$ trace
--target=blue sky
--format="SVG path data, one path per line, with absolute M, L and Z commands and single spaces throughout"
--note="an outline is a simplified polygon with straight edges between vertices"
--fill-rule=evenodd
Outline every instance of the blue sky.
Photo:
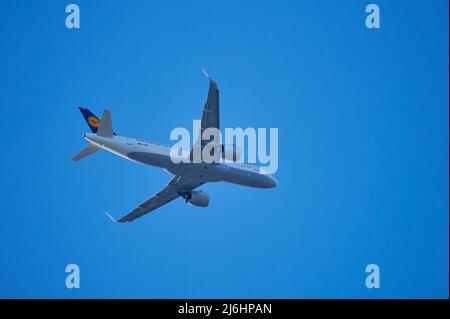
M 75 1 L 81 8 L 81 29 L 65 29 L 65 1 L 0 1 L 0 6 L 0 126 L 2 153 L 0 160 L 0 297 L 55 298 L 105 297 L 176 298 L 244 297 L 255 298 L 373 298 L 448 297 L 449 267 L 449 128 L 448 1 L 374 1 L 381 7 L 381 30 L 365 29 L 365 1 L 150 1 Z M 76 163 L 69 159 L 85 145 L 80 135 L 88 130 L 77 108 L 85 105 L 99 114 L 105 106 L 112 110 L 114 130 L 123 135 L 139 137 L 168 144 L 170 131 L 176 127 L 191 127 L 193 118 L 199 120 L 208 85 L 199 69 L 206 68 L 221 87 L 221 127 L 277 127 L 279 131 L 279 187 L 264 191 L 227 184 L 213 184 L 202 187 L 213 198 L 208 209 L 189 207 L 180 199 L 134 222 L 123 225 L 111 223 L 103 213 L 109 211 L 121 216 L 163 187 L 171 178 L 167 172 L 126 161 L 104 152 Z M 381 289 L 365 288 L 365 266 L 374 262 L 381 268 Z M 65 267 L 74 262 L 81 268 L 81 289 L 65 288 Z

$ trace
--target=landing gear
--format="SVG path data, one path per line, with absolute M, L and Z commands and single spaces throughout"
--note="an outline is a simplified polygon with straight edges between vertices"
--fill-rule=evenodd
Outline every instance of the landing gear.
M 187 204 L 191 199 L 192 197 L 192 193 L 190 192 L 179 192 L 178 194 L 184 199 Z

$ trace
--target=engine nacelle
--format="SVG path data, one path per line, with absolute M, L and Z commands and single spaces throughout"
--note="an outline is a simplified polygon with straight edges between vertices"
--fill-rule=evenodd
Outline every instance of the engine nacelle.
M 208 194 L 202 191 L 189 191 L 191 192 L 187 192 L 180 194 L 185 200 L 186 202 L 192 205 L 200 207 L 207 207 L 209 204 L 210 198 Z
M 243 151 L 234 144 L 222 144 L 222 158 L 226 159 L 227 160 L 235 162 L 239 160 L 240 159 Z

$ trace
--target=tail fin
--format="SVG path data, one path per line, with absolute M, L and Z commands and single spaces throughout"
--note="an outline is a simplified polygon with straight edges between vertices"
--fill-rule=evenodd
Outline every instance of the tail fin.
M 86 121 L 88 125 L 93 133 L 97 133 L 97 131 L 100 125 L 100 119 L 92 113 L 89 109 L 85 108 L 79 107 L 79 109 Z
M 79 108 L 91 130 L 99 136 L 110 138 L 112 138 L 114 134 L 112 129 L 112 125 L 111 112 L 107 109 L 104 110 L 101 121 L 89 110 L 85 108 Z M 94 144 L 89 144 L 76 155 L 71 160 L 77 161 L 82 159 L 102 149 Z
M 76 155 L 72 158 L 72 160 L 77 161 L 82 159 L 96 152 L 101 149 L 101 148 L 93 144 L 89 144 Z
M 86 122 L 93 133 L 97 133 L 98 130 L 100 126 L 101 120 L 87 108 L 79 107 L 79 109 L 83 116 L 86 121 Z M 113 132 L 113 136 L 117 134 Z

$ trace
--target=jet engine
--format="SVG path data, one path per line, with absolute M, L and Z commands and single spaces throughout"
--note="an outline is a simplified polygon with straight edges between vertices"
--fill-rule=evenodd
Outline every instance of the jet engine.
M 188 192 L 180 193 L 180 197 L 181 196 L 185 199 L 186 203 L 196 206 L 201 207 L 207 207 L 209 204 L 210 198 L 208 194 L 202 191 L 192 191 Z
M 239 160 L 240 159 L 243 151 L 234 144 L 222 144 L 222 158 L 226 159 L 227 160 L 235 162 Z

